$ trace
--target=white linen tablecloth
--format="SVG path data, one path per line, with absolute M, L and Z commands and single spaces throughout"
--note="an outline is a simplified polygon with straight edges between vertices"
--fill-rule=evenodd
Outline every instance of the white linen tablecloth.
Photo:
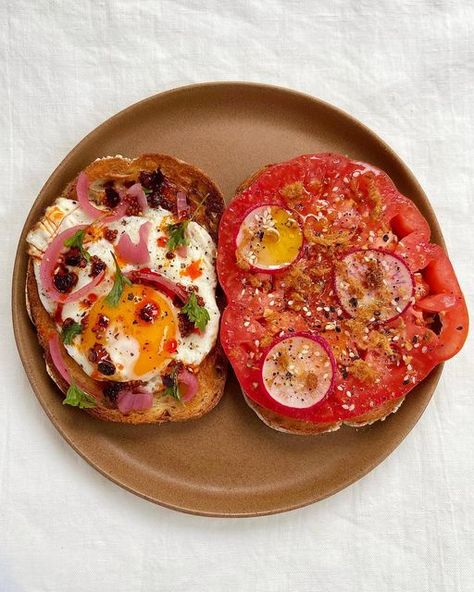
M 125 106 L 154 93 L 188 83 L 213 80 L 246 80 L 277 84 L 314 94 L 352 113 L 388 141 L 414 171 L 435 208 L 466 297 L 473 303 L 474 277 L 473 204 L 474 4 L 467 0 L 342 1 L 251 0 L 114 1 L 6 0 L 0 1 L 0 154 L 1 158 L 0 231 L 1 292 L 0 311 L 0 591 L 102 591 L 307 591 L 422 592 L 474 590 L 473 343 L 447 365 L 433 401 L 412 433 L 384 463 L 358 483 L 322 503 L 282 515 L 240 521 L 186 516 L 148 503 L 111 484 L 73 452 L 49 422 L 35 398 L 20 363 L 12 333 L 10 307 L 10 277 L 19 233 L 32 201 L 57 163 L 89 130 Z

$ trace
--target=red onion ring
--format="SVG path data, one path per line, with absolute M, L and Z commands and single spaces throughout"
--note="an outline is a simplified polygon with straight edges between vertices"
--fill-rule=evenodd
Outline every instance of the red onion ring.
M 125 274 L 133 283 L 144 283 L 156 288 L 172 298 L 175 297 L 179 298 L 184 303 L 186 300 L 188 295 L 185 289 L 179 286 L 172 281 L 162 275 L 155 272 L 145 267 L 144 269 L 132 271 Z
M 143 223 L 139 230 L 139 242 L 136 244 L 131 241 L 130 236 L 126 233 L 122 234 L 121 238 L 116 246 L 116 250 L 120 257 L 125 261 L 134 264 L 144 264 L 148 262 L 150 257 L 148 249 L 148 240 L 152 225 L 150 221 Z
M 178 384 L 186 386 L 186 392 L 181 396 L 181 400 L 185 402 L 190 401 L 196 394 L 198 390 L 199 385 L 197 377 L 186 368 L 182 368 L 177 376 Z
M 182 219 L 188 214 L 189 210 L 189 206 L 187 201 L 187 197 L 185 193 L 181 191 L 178 191 L 176 197 L 177 210 L 178 218 Z
M 148 207 L 148 203 L 143 189 L 140 183 L 137 182 L 133 185 L 127 190 L 127 194 L 132 197 L 136 198 L 142 212 L 144 212 Z
M 60 346 L 59 338 L 57 333 L 54 333 L 50 339 L 48 344 L 49 348 L 50 355 L 54 365 L 62 377 L 67 383 L 68 385 L 71 384 L 71 380 L 69 372 L 64 361 Z

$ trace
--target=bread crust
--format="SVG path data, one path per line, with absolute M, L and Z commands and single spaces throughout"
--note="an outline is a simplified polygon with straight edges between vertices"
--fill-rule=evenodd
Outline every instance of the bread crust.
M 377 421 L 383 421 L 390 415 L 398 410 L 406 398 L 404 396 L 399 399 L 387 401 L 380 406 L 364 414 L 354 417 L 349 421 L 342 421 L 326 423 L 315 423 L 289 418 L 267 409 L 252 400 L 242 391 L 245 400 L 248 405 L 267 426 L 278 431 L 297 435 L 308 436 L 337 431 L 343 425 L 358 428 L 373 424 Z M 236 190 L 236 194 L 242 193 L 268 168 L 273 165 L 269 164 L 264 166 L 251 175 L 238 186 Z
M 224 391 L 227 372 L 227 361 L 218 341 L 200 365 L 198 371 L 199 389 L 194 398 L 185 404 L 173 400 L 166 404 L 155 396 L 153 407 L 146 411 L 133 411 L 126 415 L 122 414 L 103 394 L 98 382 L 89 377 L 77 363 L 67 353 L 61 342 L 60 345 L 65 363 L 73 382 L 79 383 L 83 389 L 97 399 L 97 406 L 83 410 L 101 420 L 119 423 L 136 424 L 162 423 L 184 421 L 198 418 L 207 413 L 217 405 Z M 90 164 L 85 170 L 90 181 L 109 176 L 125 179 L 139 170 L 154 170 L 159 167 L 167 178 L 192 194 L 209 194 L 205 207 L 199 208 L 195 215 L 194 219 L 208 230 L 215 241 L 219 220 L 225 206 L 221 191 L 204 173 L 195 167 L 170 156 L 158 154 L 146 154 L 132 160 L 118 156 L 99 159 Z M 41 302 L 33 266 L 33 257 L 29 257 L 26 281 L 26 296 L 27 310 L 31 320 L 36 328 L 39 342 L 43 349 L 47 372 L 64 395 L 69 386 L 53 364 L 49 351 L 49 340 L 57 331 L 55 324 Z M 66 186 L 62 195 L 74 200 L 77 177 Z M 192 211 L 199 204 L 191 198 L 190 203 Z

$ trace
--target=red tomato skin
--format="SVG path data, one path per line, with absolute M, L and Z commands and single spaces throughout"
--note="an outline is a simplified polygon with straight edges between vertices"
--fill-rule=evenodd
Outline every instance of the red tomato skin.
M 386 401 L 398 399 L 406 395 L 440 362 L 451 357 L 460 350 L 467 336 L 468 324 L 467 308 L 450 261 L 441 247 L 429 242 L 431 232 L 428 223 L 412 201 L 400 194 L 389 177 L 377 169 L 334 154 L 303 155 L 289 162 L 270 166 L 261 173 L 246 190 L 235 196 L 224 213 L 220 223 L 217 268 L 219 279 L 229 302 L 222 316 L 221 341 L 244 392 L 255 402 L 284 416 L 319 423 L 347 420 L 373 410 Z M 289 300 L 285 292 L 285 275 L 276 273 L 271 280 L 259 278 L 265 288 L 259 292 L 250 286 L 251 274 L 237 265 L 235 255 L 235 236 L 247 212 L 262 203 L 271 203 L 292 209 L 302 217 L 316 211 L 314 197 L 318 193 L 321 200 L 328 187 L 337 187 L 346 198 L 348 191 L 359 190 L 372 184 L 383 197 L 382 212 L 377 224 L 370 219 L 370 202 L 360 216 L 365 227 L 353 235 L 369 247 L 370 236 L 382 225 L 392 231 L 397 240 L 388 249 L 403 259 L 413 274 L 418 274 L 420 291 L 415 292 L 421 304 L 410 306 L 398 319 L 385 325 L 388 331 L 402 323 L 401 335 L 406 349 L 399 348 L 399 356 L 409 356 L 410 363 L 385 367 L 386 362 L 372 359 L 374 366 L 382 364 L 379 383 L 368 384 L 338 368 L 334 389 L 320 404 L 308 409 L 293 409 L 278 404 L 259 388 L 261 343 L 267 346 L 281 331 L 294 330 L 324 331 L 314 312 L 317 298 L 312 301 L 312 316 L 296 315 L 285 307 Z M 302 184 L 302 200 L 291 203 L 280 190 L 292 183 Z M 426 315 L 439 314 L 441 328 L 437 335 L 426 324 Z M 321 333 L 332 347 L 338 348 L 341 336 L 332 331 Z M 321 302 L 337 307 L 330 288 L 326 287 L 320 295 Z M 276 311 L 270 330 L 267 315 L 271 301 Z M 431 307 L 451 303 L 445 310 L 433 311 L 426 308 L 431 301 Z M 406 375 L 408 364 L 416 376 L 416 381 Z M 344 178 L 351 178 L 350 188 L 342 186 Z M 311 265 L 303 275 L 311 273 Z M 350 215 L 357 221 L 358 215 Z

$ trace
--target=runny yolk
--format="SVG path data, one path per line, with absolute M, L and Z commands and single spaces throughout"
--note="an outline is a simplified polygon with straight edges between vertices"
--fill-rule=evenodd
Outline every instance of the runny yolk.
M 111 380 L 131 380 L 145 375 L 153 371 L 160 372 L 176 354 L 165 345 L 171 340 L 176 341 L 177 329 L 176 313 L 172 303 L 168 297 L 148 286 L 134 284 L 125 288 L 116 307 L 109 306 L 104 297 L 97 300 L 90 310 L 86 327 L 82 334 L 80 347 L 86 357 L 95 344 L 102 345 L 111 356 L 112 360 L 131 355 L 125 351 L 121 351 L 121 340 L 134 340 L 134 345 L 138 347 L 138 354 L 125 361 L 124 367 L 130 368 L 134 376 L 127 377 L 116 375 L 107 378 Z M 118 349 L 117 358 L 113 353 Z
M 262 269 L 277 269 L 289 265 L 297 258 L 303 243 L 303 237 L 301 228 L 295 218 L 295 214 L 285 209 L 275 205 L 268 205 L 255 208 L 249 213 L 241 224 L 237 238 L 237 257 L 245 260 L 251 266 Z
M 201 259 L 199 259 L 194 261 L 190 264 L 182 271 L 180 273 L 181 276 L 186 276 L 190 278 L 191 280 L 195 280 L 196 279 L 202 275 L 202 271 L 200 267 L 201 263 Z

